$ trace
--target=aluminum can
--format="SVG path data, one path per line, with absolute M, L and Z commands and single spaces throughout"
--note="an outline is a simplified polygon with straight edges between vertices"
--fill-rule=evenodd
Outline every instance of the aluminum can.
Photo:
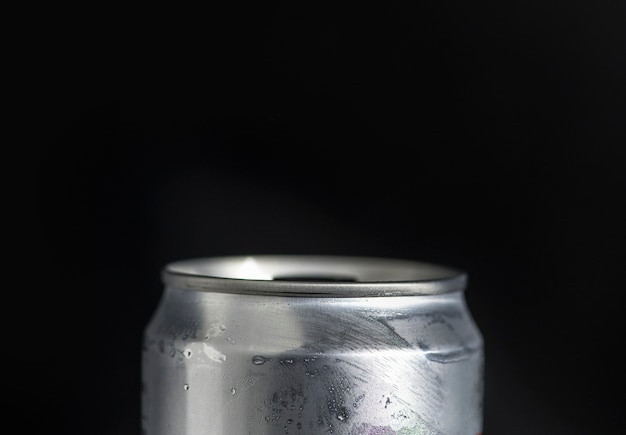
M 477 435 L 482 429 L 483 367 L 483 339 L 469 312 L 464 297 L 466 273 L 434 264 L 386 258 L 323 256 L 256 256 L 201 258 L 170 263 L 163 269 L 164 292 L 154 315 L 145 329 L 142 370 L 142 428 L 145 435 L 283 435 L 287 434 L 384 435 Z

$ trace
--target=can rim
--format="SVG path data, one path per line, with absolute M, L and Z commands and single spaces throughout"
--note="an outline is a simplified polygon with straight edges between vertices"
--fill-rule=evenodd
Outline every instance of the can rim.
M 360 297 L 434 295 L 465 290 L 468 275 L 463 271 L 438 264 L 391 258 L 326 255 L 250 255 L 194 258 L 172 262 L 166 265 L 162 272 L 163 282 L 167 287 L 201 291 L 242 294 L 307 297 Z

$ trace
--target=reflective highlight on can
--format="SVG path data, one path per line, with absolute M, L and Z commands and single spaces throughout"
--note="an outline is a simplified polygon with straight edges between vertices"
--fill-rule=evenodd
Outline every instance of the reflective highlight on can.
M 482 431 L 483 361 L 483 340 L 464 302 L 465 274 L 451 268 L 397 259 L 315 256 L 260 256 L 196 259 L 169 264 L 163 271 L 165 290 L 158 307 L 145 332 L 143 355 L 142 429 L 145 435 L 280 435 L 284 434 L 389 435 L 445 434 L 450 435 L 475 435 Z

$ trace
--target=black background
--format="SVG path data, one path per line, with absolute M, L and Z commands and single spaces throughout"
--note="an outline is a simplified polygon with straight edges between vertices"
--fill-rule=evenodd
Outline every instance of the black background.
M 19 31 L 14 34 L 17 78 L 8 84 L 20 94 L 12 110 L 19 115 L 26 183 L 10 183 L 30 206 L 19 254 L 26 266 L 13 293 L 26 299 L 9 306 L 21 320 L 10 335 L 17 344 L 2 350 L 17 370 L 3 380 L 3 405 L 35 433 L 92 434 L 139 434 L 140 336 L 161 295 L 160 270 L 168 261 L 199 256 L 257 254 L 339 254 L 399 257 L 452 265 L 469 271 L 468 304 L 486 339 L 485 434 L 607 434 L 624 421 L 619 396 L 624 234 L 626 75 L 626 10 L 621 3 L 537 1 L 383 2 L 376 4 L 337 2 L 233 3 L 226 7 L 52 6 L 25 11 Z

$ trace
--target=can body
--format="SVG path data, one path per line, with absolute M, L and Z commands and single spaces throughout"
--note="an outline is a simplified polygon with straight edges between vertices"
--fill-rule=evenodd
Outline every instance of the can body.
M 476 435 L 482 431 L 482 339 L 464 303 L 464 275 L 438 268 L 434 279 L 428 265 L 403 263 L 402 268 L 427 269 L 423 280 L 419 271 L 396 282 L 384 269 L 392 262 L 336 257 L 283 257 L 231 258 L 224 260 L 196 260 L 175 264 L 164 271 L 166 287 L 160 304 L 145 332 L 142 373 L 143 378 L 142 427 L 146 435 L 248 435 L 309 434 L 390 435 L 429 434 Z M 366 276 L 377 267 L 382 280 Z M 274 268 L 286 279 L 262 270 Z

